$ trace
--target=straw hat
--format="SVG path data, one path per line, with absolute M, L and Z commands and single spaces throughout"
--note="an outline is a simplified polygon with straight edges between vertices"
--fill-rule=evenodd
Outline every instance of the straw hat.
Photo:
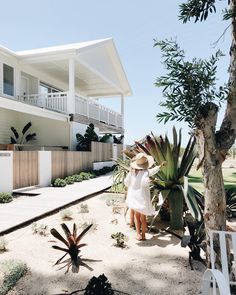
M 147 169 L 152 167 L 154 163 L 154 160 L 152 156 L 147 155 L 143 153 L 138 153 L 132 160 L 131 164 L 130 165 L 132 168 L 141 170 L 143 169 Z

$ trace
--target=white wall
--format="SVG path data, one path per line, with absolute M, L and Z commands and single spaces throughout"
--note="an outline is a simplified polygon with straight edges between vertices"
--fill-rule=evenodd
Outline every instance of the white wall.
M 13 188 L 13 152 L 11 151 L 0 151 L 0 168 L 1 166 L 0 173 L 0 192 L 12 192 Z
M 15 111 L 0 109 L 0 143 L 5 144 L 10 142 L 10 137 L 12 133 L 10 129 L 11 126 L 16 127 L 17 131 L 21 133 L 21 131 L 25 124 L 31 121 L 32 125 L 31 132 L 36 132 L 37 136 L 37 140 L 33 142 L 36 145 L 52 145 L 69 146 L 70 136 L 69 123 L 40 117 L 17 112 Z

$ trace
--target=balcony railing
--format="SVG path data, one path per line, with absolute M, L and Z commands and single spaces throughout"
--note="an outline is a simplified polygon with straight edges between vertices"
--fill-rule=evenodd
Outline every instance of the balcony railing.
M 87 98 L 80 97 L 79 95 L 75 95 L 75 114 L 81 115 L 86 117 L 90 119 L 93 119 L 111 126 L 118 128 L 123 128 L 123 122 L 121 114 L 110 109 L 102 105 L 91 99 Z M 41 94 L 37 94 L 18 96 L 17 99 L 22 102 L 25 103 L 47 109 L 67 114 L 67 106 L 68 92 L 54 92 L 56 93 Z
M 47 109 L 55 111 L 62 113 L 67 113 L 67 99 L 68 93 L 66 92 L 54 92 L 56 93 L 41 94 L 37 94 L 18 96 L 18 98 L 17 99 L 22 102 L 25 103 Z
M 120 128 L 123 128 L 123 124 L 122 115 L 100 104 L 93 100 L 88 98 L 84 98 L 77 95 L 76 94 L 75 101 L 75 112 L 76 114 L 85 116 L 88 118 L 94 119 L 105 124 Z

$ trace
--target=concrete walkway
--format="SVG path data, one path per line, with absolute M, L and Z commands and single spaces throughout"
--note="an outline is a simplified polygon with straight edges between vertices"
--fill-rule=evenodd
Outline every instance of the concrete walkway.
M 0 236 L 27 225 L 31 222 L 35 221 L 48 215 L 56 212 L 64 207 L 74 204 L 85 198 L 90 197 L 108 188 L 112 185 L 112 178 L 110 174 L 108 175 L 102 176 L 89 180 L 85 180 L 81 182 L 68 185 L 63 188 L 47 187 L 31 189 L 30 191 L 24 191 L 24 193 L 30 192 L 31 193 L 40 194 L 36 196 L 26 196 L 14 199 L 13 202 L 5 204 L 0 204 Z

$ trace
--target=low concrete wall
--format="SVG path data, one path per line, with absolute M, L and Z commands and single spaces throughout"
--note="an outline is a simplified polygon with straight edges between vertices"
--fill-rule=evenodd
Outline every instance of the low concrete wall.
M 94 162 L 93 165 L 93 170 L 98 170 L 103 168 L 104 167 L 111 167 L 116 163 L 113 161 L 106 161 L 102 162 Z

